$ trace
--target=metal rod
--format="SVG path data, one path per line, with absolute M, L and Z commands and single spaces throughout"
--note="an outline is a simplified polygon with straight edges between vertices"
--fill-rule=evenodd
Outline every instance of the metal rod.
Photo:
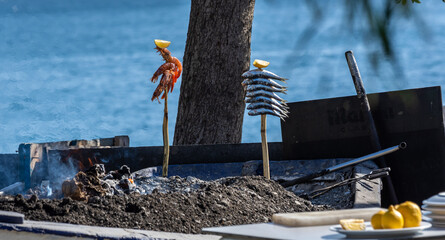
M 324 169 L 318 172 L 313 173 L 293 180 L 281 182 L 280 184 L 284 187 L 287 187 L 292 186 L 296 184 L 306 182 L 317 177 L 319 177 L 335 171 L 337 171 L 344 168 L 356 165 L 365 161 L 380 157 L 387 154 L 397 151 L 397 150 L 406 148 L 407 144 L 403 142 L 396 146 L 395 146 L 376 152 L 357 158 L 341 164 L 336 165 L 332 167 Z
M 360 177 L 351 178 L 334 184 L 327 187 L 321 188 L 313 191 L 309 194 L 308 194 L 310 198 L 314 198 L 327 192 L 337 187 L 349 184 L 363 180 L 367 180 L 369 181 L 378 178 L 384 177 L 389 175 L 389 171 L 381 171 L 383 172 L 374 173 L 370 173 Z
M 25 186 L 26 185 L 22 182 L 17 182 L 1 189 L 0 190 L 0 196 L 4 194 L 10 193 L 8 194 L 19 192 L 23 190 Z
M 328 168 L 328 172 L 332 172 L 335 171 L 351 166 L 356 165 L 360 163 L 368 160 L 377 158 L 388 154 L 397 151 L 397 150 L 406 148 L 406 144 L 407 143 L 403 142 L 399 144 L 399 145 L 388 148 L 359 158 L 354 159 L 344 163 L 339 164 L 335 166 Z
M 365 115 L 369 123 L 371 142 L 374 151 L 378 151 L 382 149 L 377 132 L 375 124 L 371 111 L 368 99 L 366 93 L 359 70 L 354 56 L 352 51 L 346 51 L 345 55 L 348 65 L 355 87 L 357 94 L 361 104 L 361 108 Z M 391 204 L 397 204 L 398 200 L 395 191 L 391 178 L 389 176 L 385 178 L 386 182 L 386 187 L 388 188 L 389 196 Z M 383 157 L 377 160 L 377 164 L 382 168 L 387 167 Z

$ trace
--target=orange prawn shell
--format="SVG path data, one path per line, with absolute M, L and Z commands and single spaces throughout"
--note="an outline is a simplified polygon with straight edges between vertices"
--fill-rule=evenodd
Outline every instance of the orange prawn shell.
M 180 61 L 176 58 L 171 55 L 170 51 L 166 48 L 162 48 L 156 47 L 155 49 L 157 50 L 163 59 L 164 59 L 165 63 L 161 65 L 153 75 L 151 79 L 152 82 L 156 82 L 157 79 L 161 74 L 162 76 L 161 80 L 154 92 L 151 100 L 158 99 L 162 92 L 164 92 L 161 99 L 165 98 L 165 91 L 169 91 L 172 92 L 175 84 L 180 76 L 182 72 L 182 65 Z

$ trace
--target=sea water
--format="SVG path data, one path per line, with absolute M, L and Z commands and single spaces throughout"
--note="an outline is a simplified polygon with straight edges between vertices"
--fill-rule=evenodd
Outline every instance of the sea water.
M 148 80 L 163 60 L 153 50 L 153 38 L 172 40 L 170 51 L 182 61 L 186 41 L 191 1 L 95 0 L 61 1 L 57 0 L 27 1 L 23 0 L 0 0 L 0 153 L 14 153 L 20 143 L 59 141 L 77 139 L 89 139 L 122 135 L 129 135 L 132 146 L 162 146 L 163 105 L 149 100 L 156 86 Z M 263 59 L 271 62 L 268 70 L 288 78 L 288 94 L 283 97 L 290 102 L 353 95 L 355 91 L 344 55 L 346 50 L 353 50 L 366 88 L 368 93 L 432 86 L 443 86 L 445 72 L 444 55 L 445 4 L 440 1 L 427 1 L 414 5 L 416 12 L 424 21 L 423 31 L 416 27 L 416 21 L 400 18 L 393 22 L 394 49 L 403 75 L 394 75 L 393 67 L 379 52 L 379 41 L 367 35 L 363 21 L 358 20 L 354 26 L 346 19 L 342 1 L 317 1 L 324 13 L 323 21 L 312 17 L 310 7 L 300 1 L 282 0 L 256 0 L 252 34 L 251 59 Z M 260 142 L 260 117 L 251 117 L 245 112 L 242 142 Z M 169 96 L 169 125 L 170 143 L 173 139 L 181 78 Z M 280 120 L 274 117 L 268 117 L 268 141 L 281 141 Z M 370 62 L 371 56 L 375 56 L 381 67 L 377 71 Z M 202 99 L 210 104 L 213 99 Z

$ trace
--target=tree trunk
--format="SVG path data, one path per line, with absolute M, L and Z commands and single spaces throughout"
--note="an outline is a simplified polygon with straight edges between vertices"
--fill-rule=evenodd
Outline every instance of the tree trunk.
M 187 39 L 183 62 L 184 69 L 180 91 L 179 104 L 174 137 L 174 145 L 199 144 L 241 143 L 243 117 L 245 105 L 241 74 L 249 69 L 250 57 L 251 32 L 255 0 L 227 0 L 223 1 L 207 0 L 192 0 L 190 18 Z

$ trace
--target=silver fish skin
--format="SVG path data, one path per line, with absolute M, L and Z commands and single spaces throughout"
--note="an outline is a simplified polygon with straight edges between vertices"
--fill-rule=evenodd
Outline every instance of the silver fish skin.
M 284 81 L 288 79 L 279 76 L 271 72 L 266 70 L 255 69 L 246 72 L 241 75 L 244 78 L 270 78 L 282 81 Z
M 284 114 L 280 114 L 280 113 L 274 110 L 273 110 L 262 108 L 258 109 L 254 109 L 249 111 L 247 115 L 254 116 L 265 114 L 271 115 L 279 117 L 280 117 L 283 121 L 285 117 L 289 117 L 288 116 Z
M 284 88 L 280 88 L 272 86 L 268 86 L 257 84 L 253 85 L 248 85 L 246 88 L 247 91 L 250 92 L 254 91 L 261 90 L 272 92 L 277 92 L 281 93 L 286 94 L 287 88 L 283 87 Z
M 254 78 L 252 79 L 247 79 L 242 82 L 242 86 L 251 85 L 258 85 L 271 86 L 279 88 L 286 88 L 279 84 L 275 81 L 271 79 L 258 78 Z
M 264 108 L 278 111 L 279 112 L 282 114 L 286 114 L 290 112 L 285 109 L 286 108 L 281 108 L 281 107 L 274 104 L 271 104 L 263 102 L 257 102 L 253 103 L 250 103 L 247 107 L 248 110 L 258 109 L 260 108 Z
M 273 104 L 279 106 L 279 107 L 284 109 L 288 109 L 288 107 L 286 103 L 280 102 L 273 98 L 270 98 L 262 96 L 256 96 L 258 97 L 248 98 L 247 98 L 245 102 L 248 103 L 264 102 L 266 103 Z
M 264 96 L 269 98 L 273 98 L 277 100 L 282 102 L 286 102 L 285 100 L 280 97 L 276 94 L 275 93 L 262 90 L 258 90 L 258 91 L 247 92 L 246 97 L 249 97 L 253 98 L 259 96 Z

